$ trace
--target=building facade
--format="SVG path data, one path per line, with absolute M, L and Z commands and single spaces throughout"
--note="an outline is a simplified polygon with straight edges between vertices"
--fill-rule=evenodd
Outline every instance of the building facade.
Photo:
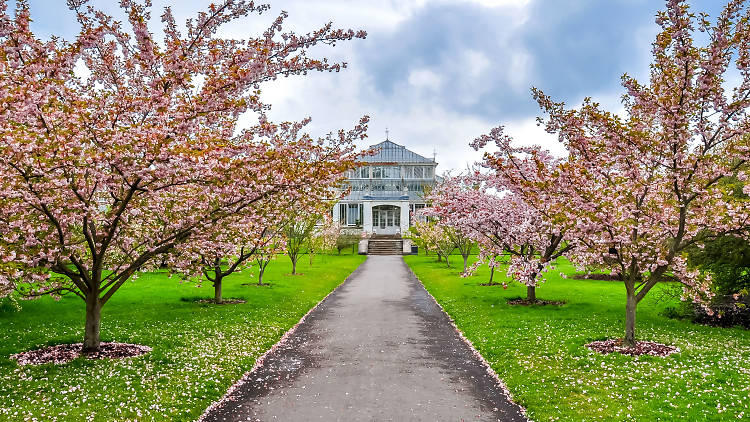
M 411 224 L 415 212 L 425 207 L 424 195 L 425 189 L 434 186 L 437 180 L 435 160 L 426 158 L 390 141 L 390 139 L 370 147 L 378 152 L 362 159 L 362 166 L 347 173 L 345 188 L 350 188 L 349 194 L 333 207 L 333 219 L 350 231 L 364 232 L 371 234 L 405 234 Z

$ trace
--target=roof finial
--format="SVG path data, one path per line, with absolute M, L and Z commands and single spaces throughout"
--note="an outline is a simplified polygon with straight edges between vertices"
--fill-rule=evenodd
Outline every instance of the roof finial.
M 436 156 L 437 152 L 436 153 L 436 148 L 433 148 L 433 162 L 437 161 L 436 160 Z
M 386 134 L 386 140 L 389 140 L 389 131 L 387 127 L 386 128 L 385 130 Z

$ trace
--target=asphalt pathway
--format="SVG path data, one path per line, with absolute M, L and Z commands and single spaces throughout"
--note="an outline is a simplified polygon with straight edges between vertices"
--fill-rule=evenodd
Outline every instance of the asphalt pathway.
M 322 302 L 288 338 L 266 357 L 265 362 L 202 418 L 206 421 L 307 421 L 311 420 L 372 421 L 525 421 L 518 406 L 509 401 L 502 388 L 453 328 L 449 320 L 412 274 L 400 256 L 370 256 L 348 281 Z

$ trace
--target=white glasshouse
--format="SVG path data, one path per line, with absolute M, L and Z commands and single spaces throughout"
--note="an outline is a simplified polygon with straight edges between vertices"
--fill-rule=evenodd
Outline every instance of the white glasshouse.
M 428 159 L 389 140 L 386 140 L 370 147 L 378 152 L 363 159 L 363 165 L 347 174 L 347 184 L 351 189 L 349 194 L 336 204 L 333 210 L 334 221 L 338 221 L 344 228 L 380 235 L 398 235 L 406 232 L 412 223 L 415 212 L 425 207 L 424 193 L 426 188 L 434 186 L 437 180 L 435 158 Z

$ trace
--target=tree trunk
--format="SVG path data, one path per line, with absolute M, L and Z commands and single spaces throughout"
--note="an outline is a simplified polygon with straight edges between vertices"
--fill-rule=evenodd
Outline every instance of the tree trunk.
M 101 310 L 101 304 L 97 294 L 90 294 L 86 299 L 86 318 L 84 339 L 82 353 L 85 354 L 96 353 L 100 351 L 100 332 Z
M 262 282 L 265 268 L 265 265 L 261 264 L 259 264 L 259 268 L 258 283 L 259 286 L 263 284 Z
M 292 273 L 290 274 L 295 275 L 296 273 L 296 268 L 297 260 L 294 258 L 291 259 L 292 263 Z
M 491 285 L 493 284 L 493 280 L 494 276 L 495 268 L 493 265 L 492 267 L 490 267 L 491 272 L 490 274 L 490 278 L 488 284 Z
M 536 294 L 536 286 L 532 285 L 533 286 L 527 286 L 527 299 L 526 297 L 527 302 L 531 303 L 535 303 L 537 301 Z
M 467 270 L 467 267 L 468 255 L 463 255 L 463 268 L 464 274 Z
M 216 278 L 213 284 L 214 284 L 215 296 L 214 301 L 218 304 L 222 303 L 223 299 L 222 296 L 222 278 L 217 274 Z
M 629 291 L 627 292 L 626 315 L 626 324 L 625 337 L 623 342 L 623 346 L 628 347 L 634 347 L 636 343 L 635 336 L 636 311 L 637 307 L 637 303 L 635 293 Z

